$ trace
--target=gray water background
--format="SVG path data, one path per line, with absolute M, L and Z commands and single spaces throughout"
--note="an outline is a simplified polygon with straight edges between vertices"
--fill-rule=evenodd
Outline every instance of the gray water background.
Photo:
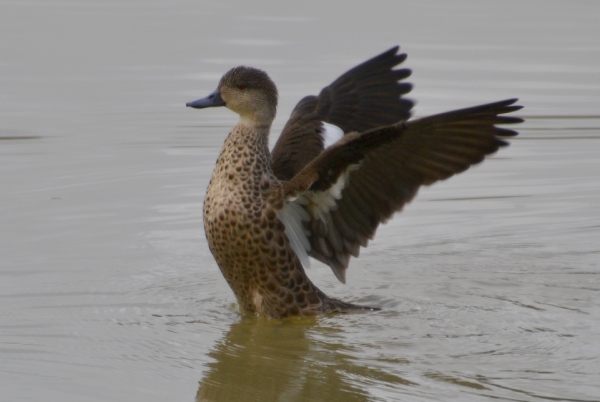
M 600 401 L 600 1 L 379 1 L 366 4 L 342 1 L 269 2 L 24 0 L 0 2 L 0 401 L 195 401 L 290 401 L 481 401 Z M 265 69 L 278 85 L 281 102 L 271 141 L 275 140 L 296 102 L 306 94 L 315 94 L 347 69 L 398 43 L 407 52 L 417 116 L 518 96 L 526 122 L 509 148 L 464 174 L 422 190 L 416 200 L 380 230 L 375 239 L 350 266 L 347 285 L 340 285 L 327 267 L 315 262 L 308 275 L 328 294 L 353 302 L 379 305 L 379 313 L 278 322 L 243 318 L 207 247 L 202 228 L 201 206 L 216 154 L 237 117 L 227 109 L 189 110 L 183 104 L 213 91 L 222 73 L 241 63 Z

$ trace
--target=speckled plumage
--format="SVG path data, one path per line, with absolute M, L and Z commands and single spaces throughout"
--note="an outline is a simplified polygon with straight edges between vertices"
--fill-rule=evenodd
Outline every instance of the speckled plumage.
M 508 143 L 499 138 L 518 134 L 495 125 L 520 123 L 523 119 L 501 115 L 521 109 L 512 99 L 408 121 L 413 103 L 401 96 L 411 91 L 411 85 L 400 81 L 410 75 L 410 70 L 393 68 L 407 57 L 395 47 L 346 72 L 317 96 L 307 96 L 298 103 L 272 152 L 268 148 L 268 137 L 277 106 L 277 89 L 265 72 L 249 67 L 236 67 L 225 74 L 214 92 L 207 97 L 187 104 L 195 108 L 225 106 L 240 115 L 240 119 L 227 138 L 216 164 L 204 201 L 204 225 L 209 247 L 243 311 L 273 318 L 371 309 L 329 298 L 307 278 L 304 268 L 312 257 L 329 265 L 338 279 L 344 283 L 349 262 L 373 238 L 377 227 L 414 198 L 420 186 L 429 185 L 463 171 Z
M 345 310 L 354 306 L 327 297 L 308 279 L 299 260 L 290 247 L 288 239 L 284 233 L 284 226 L 277 216 L 285 202 L 282 187 L 270 167 L 271 161 L 268 146 L 268 126 L 254 127 L 238 124 L 228 136 L 216 164 L 206 195 L 204 205 L 204 224 L 209 246 L 225 278 L 235 294 L 242 309 L 247 312 L 278 318 L 290 315 L 313 315 L 325 312 Z

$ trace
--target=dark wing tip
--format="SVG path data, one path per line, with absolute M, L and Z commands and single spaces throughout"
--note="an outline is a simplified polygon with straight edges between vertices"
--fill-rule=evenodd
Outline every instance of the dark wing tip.
M 521 123 L 525 121 L 523 118 L 515 117 L 502 116 L 498 116 L 497 115 L 495 124 L 516 124 Z
M 520 110 L 524 107 L 521 105 L 514 105 L 518 100 L 518 98 L 512 98 L 502 101 L 496 102 L 495 105 L 497 107 L 502 107 L 502 110 L 498 112 L 500 114 L 504 114 Z
M 375 57 L 386 56 L 390 56 L 396 54 L 400 48 L 400 45 L 396 45 L 384 52 L 378 56 Z
M 412 70 L 407 68 L 401 68 L 403 69 L 392 70 L 392 74 L 396 79 L 398 81 L 407 78 L 412 75 Z
M 518 132 L 514 130 L 512 130 L 501 128 L 495 127 L 495 135 L 505 137 L 513 137 L 518 135 Z
M 497 127 L 498 124 L 502 125 L 507 124 L 518 124 L 524 122 L 524 118 L 509 116 L 500 116 L 502 115 L 520 110 L 524 107 L 520 105 L 514 105 L 518 100 L 518 98 L 514 98 L 499 102 L 496 104 L 502 108 L 498 111 L 494 122 L 494 126 L 495 132 L 497 136 L 506 137 L 513 137 L 518 135 L 517 131 L 504 128 Z M 497 138 L 499 146 L 506 146 L 510 144 Z
M 516 98 L 510 98 L 501 101 L 495 102 L 495 104 L 500 106 L 503 105 L 507 106 L 515 103 L 520 99 Z

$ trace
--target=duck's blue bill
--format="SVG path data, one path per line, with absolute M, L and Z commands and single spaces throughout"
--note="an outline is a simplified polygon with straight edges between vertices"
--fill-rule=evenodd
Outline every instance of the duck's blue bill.
M 216 90 L 206 97 L 190 102 L 186 103 L 186 107 L 198 108 L 202 108 L 215 107 L 224 106 L 226 105 L 225 101 L 221 97 L 220 90 Z

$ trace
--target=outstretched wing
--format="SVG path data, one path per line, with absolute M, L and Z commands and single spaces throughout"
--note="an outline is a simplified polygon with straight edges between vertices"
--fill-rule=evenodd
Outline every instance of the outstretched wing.
M 397 46 L 351 69 L 322 90 L 318 96 L 307 96 L 297 104 L 283 130 L 271 154 L 273 162 L 272 168 L 276 176 L 281 180 L 289 180 L 305 166 L 322 152 L 326 145 L 333 143 L 347 133 L 354 131 L 362 132 L 370 129 L 389 125 L 409 118 L 414 102 L 400 97 L 412 90 L 412 85 L 408 83 L 398 82 L 411 75 L 411 71 L 407 69 L 392 69 L 406 59 L 406 54 L 397 54 L 399 47 Z M 340 128 L 344 133 L 338 131 L 324 123 L 328 123 Z
M 516 98 L 495 103 L 459 110 L 401 123 L 360 133 L 352 133 L 325 150 L 283 186 L 287 195 L 298 197 L 295 202 L 300 202 L 311 217 L 304 224 L 309 233 L 307 238 L 310 244 L 309 255 L 329 265 L 339 280 L 345 283 L 345 273 L 351 256 L 358 256 L 360 247 L 365 247 L 374 234 L 379 224 L 384 222 L 414 198 L 420 185 L 429 185 L 448 178 L 467 169 L 508 143 L 500 138 L 518 135 L 516 131 L 495 127 L 499 124 L 512 124 L 522 122 L 520 118 L 500 115 L 519 110 L 521 106 L 515 106 Z

